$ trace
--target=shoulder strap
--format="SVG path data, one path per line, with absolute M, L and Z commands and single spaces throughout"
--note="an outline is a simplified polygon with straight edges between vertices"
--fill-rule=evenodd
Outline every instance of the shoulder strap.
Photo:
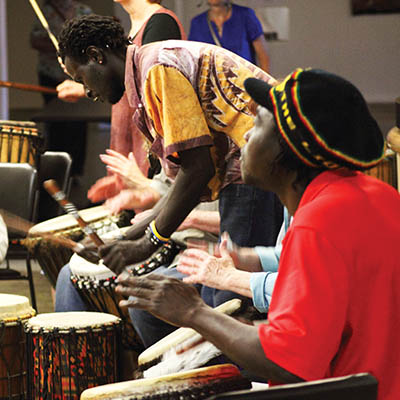
M 207 21 L 211 35 L 212 35 L 214 41 L 217 46 L 222 47 L 222 46 L 216 34 L 215 33 L 210 20 L 208 13 L 207 14 Z

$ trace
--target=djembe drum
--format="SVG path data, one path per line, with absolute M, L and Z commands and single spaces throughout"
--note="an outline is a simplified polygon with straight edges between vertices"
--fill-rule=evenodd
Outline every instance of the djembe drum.
M 363 172 L 367 175 L 372 176 L 383 181 L 387 183 L 397 189 L 396 159 L 395 154 L 390 150 L 386 151 L 386 155 L 379 164 L 372 168 Z
M 10 121 L 0 120 L 0 162 L 21 163 L 28 163 L 33 166 L 38 167 L 39 156 L 43 149 L 44 138 L 38 130 L 35 123 L 26 121 Z
M 220 362 L 219 359 L 222 353 L 219 349 L 209 342 L 204 340 L 202 336 L 194 330 L 190 328 L 180 328 L 166 336 L 140 354 L 138 360 L 138 376 L 145 378 L 153 378 L 162 376 L 168 374 L 181 372 L 187 370 Z M 215 308 L 218 311 L 230 315 L 235 314 L 241 307 L 242 302 L 238 299 L 232 299 Z
M 116 274 L 104 265 L 102 261 L 98 264 L 93 264 L 76 254 L 74 254 L 69 261 L 71 272 L 71 281 L 90 311 L 102 312 L 112 314 L 118 316 L 123 321 L 122 344 L 127 348 L 134 351 L 138 354 L 143 350 L 143 345 L 135 330 L 132 325 L 127 308 L 123 308 L 119 307 L 119 301 L 122 300 L 122 296 L 115 292 L 115 285 Z
M 89 400 L 94 399 L 109 400 L 113 399 L 124 400 L 159 400 L 163 399 L 170 400 L 201 400 L 213 395 L 235 390 L 250 389 L 251 383 L 242 376 L 236 366 L 229 364 L 221 364 L 213 366 L 191 370 L 175 374 L 171 374 L 157 378 L 141 379 L 96 387 L 86 390 L 82 393 L 81 400 Z
M 139 352 L 143 350 L 143 346 L 132 325 L 126 308 L 122 309 L 119 306 L 119 302 L 123 297 L 115 292 L 115 281 L 117 277 L 115 273 L 105 266 L 101 260 L 98 264 L 94 264 L 81 257 L 77 254 L 73 254 L 69 262 L 71 273 L 71 281 L 74 286 L 87 306 L 89 310 L 113 314 L 121 318 L 125 323 L 125 334 L 123 339 L 123 343 L 128 348 Z M 171 240 L 165 244 L 144 262 L 127 267 L 132 275 L 139 276 L 152 272 L 161 265 L 168 265 L 180 251 L 182 247 Z M 119 233 L 123 235 L 130 227 L 125 227 L 120 229 Z
M 59 271 L 64 265 L 68 263 L 73 253 L 71 249 L 64 246 L 45 237 L 40 236 L 44 234 L 48 234 L 65 237 L 77 242 L 83 239 L 85 235 L 82 229 L 73 216 L 68 214 L 59 216 L 35 225 L 31 228 L 24 243 L 29 250 L 31 254 L 38 262 L 40 266 L 47 276 L 54 288 L 55 287 Z M 124 212 L 117 216 L 111 216 L 108 210 L 102 206 L 97 206 L 79 211 L 79 213 L 82 217 L 96 232 L 100 236 L 113 231 L 118 231 L 118 227 L 129 225 L 130 215 Z
M 26 341 L 23 326 L 24 322 L 35 315 L 35 310 L 31 308 L 28 298 L 21 296 L 5 294 L 0 294 L 0 399 L 26 399 L 27 389 Z
M 78 399 L 82 391 L 88 388 L 118 381 L 118 358 L 121 324 L 120 319 L 115 316 L 103 313 L 81 312 L 69 312 L 65 313 L 57 313 L 41 314 L 30 319 L 25 326 L 27 341 L 29 368 L 29 376 L 28 385 L 29 399 L 45 400 L 56 399 Z

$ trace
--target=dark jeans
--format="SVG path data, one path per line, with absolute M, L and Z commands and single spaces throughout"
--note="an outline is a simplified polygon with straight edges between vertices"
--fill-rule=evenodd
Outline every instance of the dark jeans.
M 257 245 L 274 246 L 282 223 L 283 217 L 282 205 L 277 197 L 273 194 L 248 185 L 235 185 L 231 184 L 222 190 L 219 199 L 219 209 L 221 217 L 221 232 L 227 231 L 235 243 L 241 246 L 253 247 Z M 129 312 L 134 326 L 142 340 L 146 348 L 155 343 L 176 329 L 176 327 L 167 324 L 142 310 L 130 309 Z M 202 285 L 199 289 L 204 301 L 211 307 L 215 307 L 234 298 L 240 298 L 244 301 L 251 303 L 251 299 L 245 298 L 233 292 L 219 290 Z M 174 269 L 169 269 L 161 267 L 154 272 L 181 279 L 183 275 Z
M 274 193 L 261 190 L 253 186 L 242 184 L 231 184 L 221 190 L 219 197 L 219 210 L 221 219 L 220 228 L 221 233 L 227 230 L 233 242 L 242 247 L 269 246 L 275 246 L 277 237 L 283 221 L 283 208 L 278 198 Z

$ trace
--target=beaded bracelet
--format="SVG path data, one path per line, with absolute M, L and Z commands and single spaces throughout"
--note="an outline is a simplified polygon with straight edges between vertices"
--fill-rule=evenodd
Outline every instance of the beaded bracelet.
M 168 243 L 169 239 L 170 238 L 166 238 L 161 235 L 160 235 L 155 226 L 155 221 L 153 220 L 146 229 L 145 233 L 147 237 L 151 243 L 157 246 L 159 246 L 163 244 Z

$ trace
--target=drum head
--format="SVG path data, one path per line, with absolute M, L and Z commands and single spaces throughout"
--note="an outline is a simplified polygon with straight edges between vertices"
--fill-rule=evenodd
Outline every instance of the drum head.
M 40 223 L 33 226 L 29 231 L 30 236 L 40 235 L 42 233 L 56 233 L 60 231 L 65 231 L 66 229 L 79 228 L 78 223 L 74 217 L 68 214 L 65 214 Z M 79 213 L 85 222 L 91 223 L 98 220 L 103 219 L 110 216 L 110 212 L 103 206 L 98 206 L 82 210 L 79 210 Z
M 35 330 L 40 330 L 41 329 L 51 331 L 56 328 L 60 330 L 69 330 L 70 328 L 79 329 L 101 327 L 105 325 L 111 325 L 119 323 L 120 319 L 113 315 L 104 313 L 90 312 L 60 312 L 56 313 L 48 313 L 40 314 L 30 319 L 25 327 Z
M 6 322 L 10 321 L 14 321 L 19 318 L 24 319 L 32 317 L 36 313 L 34 309 L 30 306 L 29 298 L 22 296 L 7 294 L 0 294 L 0 321 Z
M 97 264 L 92 263 L 81 257 L 78 254 L 74 253 L 71 258 L 69 262 L 70 267 L 72 275 L 91 278 L 99 281 L 107 279 L 112 277 L 117 275 L 103 264 L 102 260 Z
M 1 127 L 6 126 L 21 127 L 32 128 L 36 128 L 36 123 L 31 121 L 22 121 L 4 120 L 0 120 L 0 125 Z
M 213 385 L 214 394 L 216 389 L 215 385 L 225 383 L 225 391 L 249 388 L 251 384 L 242 377 L 237 367 L 231 364 L 221 364 L 213 366 L 195 369 L 179 373 L 166 375 L 158 378 L 140 379 L 100 386 L 85 390 L 81 396 L 81 400 L 97 399 L 108 400 L 115 399 L 126 400 L 145 399 L 174 398 L 178 399 L 195 398 L 201 399 L 208 398 L 213 393 L 205 394 L 195 388 L 206 388 L 210 385 Z M 193 393 L 184 393 L 188 391 Z

